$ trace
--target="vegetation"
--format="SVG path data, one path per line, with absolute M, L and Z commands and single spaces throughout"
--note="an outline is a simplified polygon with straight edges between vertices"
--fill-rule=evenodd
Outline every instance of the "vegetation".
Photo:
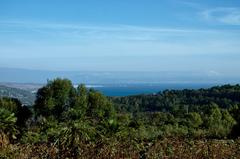
M 87 89 L 83 84 L 74 89 L 72 82 L 66 79 L 54 79 L 38 90 L 35 102 L 32 107 L 23 106 L 19 100 L 5 97 L 0 99 L 0 158 L 240 158 L 240 141 L 238 138 L 240 134 L 240 85 L 233 86 L 229 85 L 207 89 L 191 90 L 167 90 L 154 95 L 145 95 L 122 97 L 106 97 L 100 93 L 92 89 Z
M 0 97 L 7 97 L 16 98 L 20 100 L 24 105 L 33 105 L 35 98 L 35 97 L 34 93 L 31 93 L 31 91 L 29 91 L 17 88 L 13 88 L 8 86 L 0 85 Z

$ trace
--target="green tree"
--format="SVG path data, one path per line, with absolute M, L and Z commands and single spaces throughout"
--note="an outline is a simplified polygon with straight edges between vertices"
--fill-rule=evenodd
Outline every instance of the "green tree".
M 48 81 L 47 85 L 39 89 L 37 93 L 34 108 L 35 111 L 37 116 L 41 115 L 44 116 L 48 116 L 52 115 L 56 117 L 56 118 L 60 118 L 62 113 L 69 108 L 70 108 L 70 104 L 72 101 L 74 97 L 75 91 L 73 86 L 70 80 L 57 78 L 58 79 L 56 79 L 52 81 Z
M 230 114 L 232 115 L 236 122 L 236 123 L 233 127 L 232 131 L 231 132 L 232 137 L 236 137 L 240 136 L 240 109 L 238 105 L 235 105 L 229 109 Z
M 224 128 L 223 129 L 222 122 L 222 116 L 221 111 L 217 105 L 215 103 L 210 110 L 210 114 L 209 115 L 206 119 L 206 123 L 208 130 L 210 136 L 215 137 L 222 137 L 224 134 L 222 132 Z
M 236 122 L 232 116 L 231 116 L 227 110 L 220 111 L 222 110 L 215 104 L 213 104 L 209 115 L 206 119 L 207 119 L 206 122 L 208 128 L 209 134 L 210 136 L 219 138 L 226 137 L 229 135 L 233 127 L 236 123 Z
M 3 108 L 13 113 L 17 114 L 20 110 L 22 106 L 21 102 L 17 99 L 15 98 L 14 98 L 2 97 L 4 98 L 0 98 L 0 108 Z
M 99 121 L 108 120 L 113 118 L 115 114 L 114 108 L 111 102 L 104 96 L 99 92 L 92 90 L 90 90 L 88 99 L 88 103 L 87 116 L 93 118 L 91 119 L 95 119 L 95 121 Z
M 235 119 L 232 117 L 228 111 L 229 110 L 223 110 L 222 113 L 222 124 L 225 129 L 225 134 L 228 135 L 230 134 L 233 128 L 237 123 Z
M 190 128 L 199 128 L 199 126 L 203 124 L 203 121 L 199 113 L 195 112 L 192 112 L 186 115 L 187 126 Z
M 73 99 L 72 107 L 75 112 L 77 112 L 77 114 L 75 115 L 80 116 L 77 118 L 79 118 L 83 117 L 86 113 L 88 105 L 88 91 L 86 87 L 84 87 L 86 86 L 82 84 L 78 86 L 76 90 L 76 95 Z

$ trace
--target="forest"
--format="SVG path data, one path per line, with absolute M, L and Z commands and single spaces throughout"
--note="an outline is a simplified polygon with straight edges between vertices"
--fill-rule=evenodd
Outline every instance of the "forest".
M 19 99 L 4 97 L 0 97 L 0 158 L 24 158 L 49 158 L 51 159 L 70 158 L 142 158 L 240 158 L 240 85 L 229 85 L 217 86 L 207 89 L 189 90 L 191 89 L 177 90 L 166 90 L 155 94 L 120 97 L 107 97 L 93 89 L 88 89 L 81 83 L 76 89 L 70 80 L 58 78 L 47 82 L 47 84 L 38 90 L 36 96 L 36 100 L 32 106 L 27 106 L 22 104 Z

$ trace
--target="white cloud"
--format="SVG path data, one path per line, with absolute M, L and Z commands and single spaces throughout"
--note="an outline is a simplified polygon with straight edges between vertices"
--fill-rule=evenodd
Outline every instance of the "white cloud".
M 16 27 L 30 28 L 35 29 L 33 28 L 44 29 L 54 29 L 65 30 L 63 29 L 70 30 L 87 30 L 106 31 L 132 31 L 159 32 L 166 32 L 185 33 L 198 32 L 201 30 L 186 29 L 170 28 L 150 27 L 137 26 L 120 24 L 116 25 L 97 25 L 83 24 L 59 23 L 44 22 L 26 21 L 0 21 L 1 26 Z
M 202 7 L 202 4 L 193 0 L 194 1 L 190 0 L 176 0 L 173 2 L 177 3 L 182 4 L 182 5 L 190 7 L 196 9 L 202 9 L 203 5 Z
M 128 57 L 133 56 L 155 56 L 159 57 L 172 56 L 188 56 L 201 55 L 212 56 L 228 54 L 236 54 L 240 51 L 239 31 L 194 29 L 174 28 L 149 27 L 143 26 L 117 25 L 102 25 L 55 23 L 27 21 L 0 21 L 0 34 L 0 55 L 5 58 L 10 57 L 53 57 L 57 56 L 65 58 L 69 56 L 80 57 L 88 56 L 90 57 L 119 56 L 119 55 Z M 9 31 L 14 31 L 11 35 Z M 6 35 L 2 32 L 7 31 Z
M 220 76 L 222 74 L 214 70 L 211 70 L 207 72 L 207 75 L 212 77 L 213 76 Z
M 57 23 L 40 22 L 28 21 L 0 21 L 0 27 L 1 33 L 5 33 L 4 32 L 8 33 L 12 32 L 17 33 L 37 33 L 42 36 L 47 35 L 55 35 L 74 38 L 75 37 L 101 39 L 109 38 L 123 40 L 140 40 L 138 41 L 147 40 L 155 40 L 160 38 L 158 37 L 174 36 L 178 36 L 195 34 L 202 33 L 208 33 L 215 32 L 212 30 L 188 29 L 188 28 L 183 29 L 166 27 L 167 28 L 159 27 L 150 27 L 142 26 L 122 25 L 123 24 L 115 25 L 93 25 L 79 24 Z
M 217 22 L 230 25 L 240 25 L 240 8 L 231 8 L 221 7 L 219 8 L 209 9 L 202 12 L 201 14 L 204 18 L 205 19 L 209 21 Z

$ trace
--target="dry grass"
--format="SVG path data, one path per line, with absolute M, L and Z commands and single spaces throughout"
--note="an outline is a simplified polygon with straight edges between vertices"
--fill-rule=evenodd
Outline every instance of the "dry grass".
M 11 159 L 15 158 L 20 159 L 46 159 L 69 158 L 77 158 L 92 159 L 96 158 L 107 159 L 123 159 L 127 158 L 136 159 L 140 158 L 161 159 L 175 159 L 205 159 L 212 158 L 210 159 L 240 158 L 240 140 L 195 140 L 173 139 L 163 139 L 157 141 L 153 143 L 149 142 L 143 142 L 139 144 L 134 146 L 124 142 L 122 143 L 113 142 L 94 144 L 81 144 L 78 150 L 79 157 L 77 157 L 70 153 L 68 149 L 59 148 L 58 146 L 54 145 L 42 144 L 34 145 L 26 144 L 22 145 L 18 144 L 11 145 L 11 144 L 6 145 L 0 148 L 0 158 L 7 158 Z

